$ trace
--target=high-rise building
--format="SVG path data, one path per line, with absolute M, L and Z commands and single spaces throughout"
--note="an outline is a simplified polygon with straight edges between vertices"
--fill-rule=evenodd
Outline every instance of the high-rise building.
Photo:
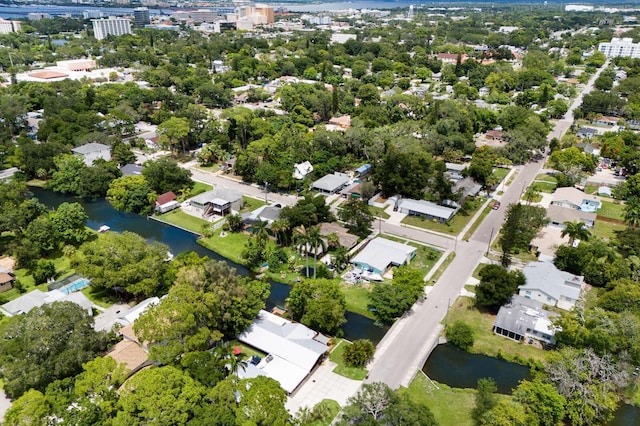
M 197 9 L 199 10 L 189 11 L 190 18 L 195 22 L 204 23 L 212 23 L 218 20 L 218 14 L 214 11 L 210 9 Z
M 266 23 L 271 24 L 269 23 L 274 23 L 275 19 L 274 18 L 274 9 L 264 4 L 257 4 L 252 8 L 251 12 L 252 16 L 254 14 L 262 15 L 266 17 Z
M 14 32 L 18 32 L 21 28 L 21 22 L 19 21 L 15 21 L 5 20 L 1 18 L 0 19 L 0 34 L 6 34 Z
M 134 9 L 134 25 L 137 27 L 143 27 L 146 25 L 150 24 L 150 18 L 149 9 L 145 7 L 139 7 Z
M 92 19 L 94 35 L 97 40 L 101 40 L 110 35 L 118 36 L 132 33 L 131 28 L 131 22 L 129 19 L 116 17 L 110 17 L 107 19 Z
M 640 58 L 640 43 L 633 43 L 633 38 L 612 38 L 610 42 L 606 42 L 600 43 L 598 50 L 603 53 L 604 53 L 607 58 L 622 57 Z

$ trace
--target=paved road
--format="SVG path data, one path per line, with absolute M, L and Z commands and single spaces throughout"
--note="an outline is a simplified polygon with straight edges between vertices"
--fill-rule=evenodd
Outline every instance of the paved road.
M 502 207 L 496 211 L 491 211 L 468 241 L 457 241 L 456 257 L 434 286 L 425 302 L 415 305 L 409 315 L 397 321 L 376 348 L 376 352 L 366 382 L 384 382 L 396 390 L 400 385 L 408 386 L 415 372 L 422 367 L 432 349 L 437 343 L 442 327 L 441 322 L 444 318 L 449 306 L 455 301 L 467 280 L 486 252 L 491 242 L 496 236 L 504 220 L 505 210 L 509 204 L 517 201 L 542 168 L 544 160 L 519 167 L 517 176 L 501 197 Z M 608 61 L 592 78 L 584 90 L 576 99 L 564 119 L 559 121 L 548 137 L 548 141 L 555 137 L 560 139 L 571 125 L 575 107 L 581 104 L 583 95 L 592 90 L 594 81 L 607 66 Z M 391 228 L 391 225 L 382 226 L 384 231 L 409 237 L 416 240 L 450 248 L 452 240 L 404 227 Z

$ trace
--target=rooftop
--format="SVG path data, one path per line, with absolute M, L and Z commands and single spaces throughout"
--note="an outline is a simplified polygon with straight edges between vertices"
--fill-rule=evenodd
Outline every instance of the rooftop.
M 399 209 L 404 209 L 434 217 L 441 218 L 445 220 L 450 220 L 456 212 L 456 209 L 454 209 L 439 205 L 424 200 L 402 199 L 399 204 Z
M 110 147 L 106 145 L 99 143 L 94 142 L 86 144 L 85 144 L 75 148 L 71 151 L 77 154 L 81 154 L 83 155 L 91 153 L 105 150 L 110 149 Z
M 219 205 L 225 204 L 229 202 L 233 203 L 239 199 L 242 199 L 242 194 L 236 191 L 224 188 L 217 188 L 212 190 L 202 193 L 191 198 L 191 202 L 203 205 L 209 203 L 213 203 L 217 201 Z
M 535 289 L 541 291 L 557 300 L 561 300 L 563 296 L 576 300 L 579 298 L 584 280 L 584 276 L 577 276 L 557 269 L 553 263 L 545 261 L 530 262 L 523 270 L 526 280 L 526 284 L 518 288 L 520 289 L 531 290 Z
M 335 173 L 326 175 L 312 183 L 312 187 L 325 191 L 329 192 L 333 192 L 339 189 L 343 186 L 348 183 L 349 179 L 348 175 L 341 173 L 337 172 Z
M 390 264 L 401 265 L 408 261 L 416 250 L 416 248 L 409 245 L 389 240 L 384 238 L 379 237 L 370 241 L 351 261 L 355 264 L 366 264 L 380 271 L 384 271 L 388 268 Z

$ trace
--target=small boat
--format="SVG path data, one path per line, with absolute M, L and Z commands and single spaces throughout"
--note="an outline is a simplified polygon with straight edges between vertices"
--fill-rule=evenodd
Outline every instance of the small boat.
M 99 233 L 103 233 L 109 231 L 110 229 L 110 227 L 106 225 L 103 225 L 99 227 L 98 231 Z

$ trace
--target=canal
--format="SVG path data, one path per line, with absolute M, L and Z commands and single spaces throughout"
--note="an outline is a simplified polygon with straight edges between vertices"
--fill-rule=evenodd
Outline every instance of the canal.
M 87 225 L 96 231 L 101 225 L 107 225 L 115 232 L 131 231 L 140 235 L 149 241 L 156 241 L 166 244 L 174 255 L 184 252 L 192 251 L 212 259 L 225 261 L 238 270 L 240 275 L 252 275 L 252 272 L 242 265 L 237 264 L 198 244 L 196 235 L 172 226 L 135 214 L 121 212 L 115 209 L 105 200 L 88 201 L 36 187 L 30 188 L 36 198 L 49 207 L 55 207 L 64 202 L 79 202 L 84 208 L 89 218 Z M 347 321 L 342 327 L 346 339 L 351 340 L 367 338 L 377 344 L 389 328 L 374 326 L 374 321 L 361 315 L 348 311 L 345 316 Z M 291 286 L 270 280 L 271 291 L 265 307 L 269 310 L 277 305 L 283 305 L 291 290 Z
M 421 370 L 431 379 L 454 388 L 476 388 L 477 380 L 481 378 L 490 377 L 494 379 L 499 393 L 510 394 L 512 389 L 516 387 L 521 380 L 527 380 L 532 378 L 528 367 L 488 356 L 475 354 L 460 350 L 450 345 L 445 344 L 436 346 Z M 640 407 L 622 403 L 615 414 L 614 419 L 606 426 L 619 426 L 640 425 Z

